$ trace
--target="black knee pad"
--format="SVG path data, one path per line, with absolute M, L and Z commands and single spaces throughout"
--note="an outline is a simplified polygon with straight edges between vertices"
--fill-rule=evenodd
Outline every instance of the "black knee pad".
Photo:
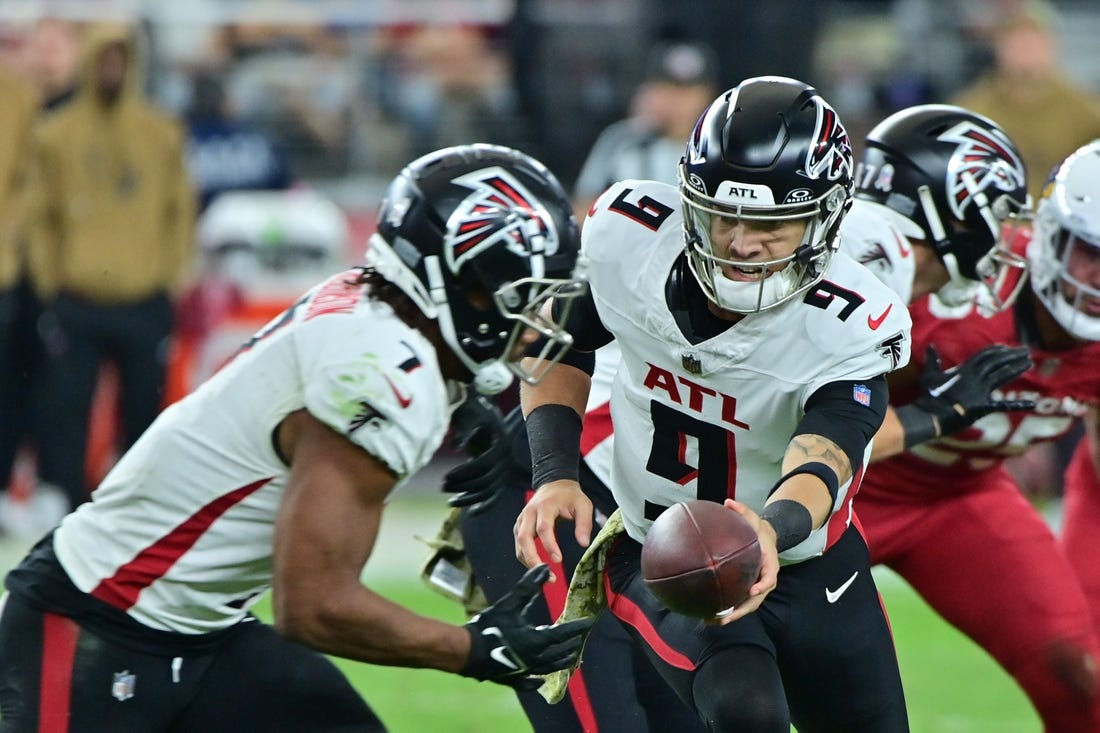
M 762 733 L 790 733 L 790 715 L 776 662 L 769 652 L 760 647 L 745 645 L 728 649 L 708 658 L 697 671 L 693 684 L 693 694 L 696 706 L 707 725 L 712 731 L 752 731 Z

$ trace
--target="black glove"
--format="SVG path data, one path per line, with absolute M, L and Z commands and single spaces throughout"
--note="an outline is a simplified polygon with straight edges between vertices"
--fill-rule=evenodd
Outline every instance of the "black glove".
M 447 472 L 443 477 L 442 490 L 452 495 L 448 500 L 448 505 L 454 507 L 469 507 L 472 513 L 484 511 L 507 485 L 511 467 L 510 445 L 505 424 L 498 408 L 482 395 L 472 393 L 463 404 L 458 407 L 452 417 L 452 447 L 467 452 L 472 458 Z
M 1033 365 L 1027 348 L 996 344 L 987 347 L 957 366 L 945 370 L 941 369 L 938 353 L 930 344 L 926 351 L 926 362 L 920 380 L 921 395 L 912 404 L 932 416 L 937 424 L 936 436 L 951 435 L 969 426 L 982 417 L 990 413 L 1034 409 L 1035 403 L 1029 400 L 1010 400 L 996 401 L 991 398 L 991 392 L 1027 371 Z
M 464 625 L 471 635 L 471 649 L 469 657 L 460 674 L 480 680 L 487 680 L 525 691 L 536 690 L 544 680 L 532 675 L 544 675 L 572 665 L 581 652 L 586 634 L 594 622 L 594 618 L 579 619 L 556 626 L 528 624 L 523 617 L 525 610 L 539 594 L 550 573 L 549 567 L 544 564 L 528 570 L 506 595 Z

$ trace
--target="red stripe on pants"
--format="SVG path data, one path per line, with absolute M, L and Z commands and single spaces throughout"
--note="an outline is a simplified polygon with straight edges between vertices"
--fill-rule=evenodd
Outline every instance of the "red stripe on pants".
M 38 733 L 65 733 L 69 730 L 71 685 L 79 627 L 71 618 L 46 612 L 43 616 L 43 635 L 39 717 Z
M 569 580 L 561 562 L 551 562 L 540 540 L 535 542 L 540 559 L 549 565 L 557 582 L 543 584 L 542 592 L 548 608 L 551 621 L 556 620 L 565 608 Z M 572 706 L 585 733 L 598 733 L 598 726 L 581 669 L 579 666 L 569 680 L 567 690 Z M 527 502 L 533 495 L 533 491 L 527 491 Z
M 651 648 L 665 663 L 682 670 L 693 671 L 696 667 L 690 658 L 668 645 L 659 635 L 657 631 L 641 608 L 626 596 L 617 594 L 612 591 L 609 581 L 605 573 L 604 579 L 605 589 L 609 608 L 616 617 L 636 630 Z

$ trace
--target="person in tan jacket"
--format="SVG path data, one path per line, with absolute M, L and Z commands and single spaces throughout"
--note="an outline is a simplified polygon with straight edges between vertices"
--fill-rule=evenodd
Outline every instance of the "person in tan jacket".
M 0 417 L 0 495 L 4 495 L 11 475 L 19 442 L 30 430 L 27 406 L 27 387 L 29 376 L 21 359 L 29 349 L 21 341 L 28 324 L 24 323 L 23 293 L 26 252 L 23 225 L 26 214 L 30 157 L 29 153 L 33 126 L 38 113 L 38 96 L 32 85 L 12 71 L 0 67 L 0 99 L 4 100 L 4 112 L 0 116 Z
M 1080 146 L 1100 136 L 1100 98 L 1078 85 L 1065 74 L 1058 60 L 1055 9 L 1043 0 L 1019 0 L 1018 4 L 994 25 L 991 39 L 995 62 L 994 68 L 957 93 L 951 102 L 991 118 L 1001 125 L 1018 146 L 1027 169 L 1030 195 L 1036 200 L 1053 168 Z
M 129 28 L 105 25 L 88 32 L 84 70 L 74 100 L 44 120 L 36 134 L 34 163 L 38 181 L 32 244 L 33 279 L 46 307 L 40 327 L 46 353 L 44 379 L 50 434 L 43 439 L 39 459 L 40 478 L 63 488 L 74 507 L 85 499 L 84 466 L 90 408 L 101 364 L 108 357 L 117 364 L 120 382 L 121 450 L 129 446 L 155 418 L 161 405 L 173 316 L 172 298 L 187 273 L 193 245 L 195 206 L 193 187 L 185 169 L 182 127 L 140 96 L 138 48 Z

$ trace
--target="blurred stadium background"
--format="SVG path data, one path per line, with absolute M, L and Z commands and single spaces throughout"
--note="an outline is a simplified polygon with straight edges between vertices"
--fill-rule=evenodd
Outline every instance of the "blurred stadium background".
M 428 150 L 461 142 L 486 141 L 516 146 L 546 161 L 570 187 L 594 139 L 608 123 L 626 116 L 633 91 L 642 78 L 646 51 L 658 40 L 696 40 L 714 47 L 725 88 L 748 76 L 772 72 L 813 82 L 838 109 L 855 141 L 882 116 L 911 103 L 946 100 L 991 65 L 987 36 L 1007 0 L 474 0 L 0 0 L 0 64 L 30 69 L 28 40 L 40 23 L 58 21 L 78 30 L 87 23 L 113 19 L 136 24 L 146 51 L 146 92 L 196 132 L 198 113 L 213 104 L 225 118 L 269 138 L 284 160 L 290 194 L 233 200 L 217 193 L 227 170 L 258 165 L 255 159 L 192 153 L 192 174 L 213 192 L 199 225 L 194 290 L 184 306 L 193 317 L 180 332 L 172 374 L 173 397 L 185 392 L 251 331 L 322 274 L 357 260 L 364 249 L 383 187 L 405 162 Z M 1039 730 L 1038 721 L 1013 683 L 980 651 L 934 616 L 896 576 L 881 573 L 913 708 L 915 733 L 1026 733 Z M 529 730 L 508 691 L 430 672 L 377 669 L 349 663 L 348 672 L 395 731 Z M 445 453 L 393 504 L 366 579 L 427 613 L 456 619 L 460 610 L 425 590 L 415 577 L 424 551 L 413 537 L 432 535 L 444 504 L 435 491 L 439 474 L 456 459 Z M 1100 4 L 1092 0 L 1057 1 L 1060 58 L 1067 74 L 1087 89 L 1100 92 Z M 101 408 L 90 472 L 101 473 L 110 463 L 111 410 Z M 1057 478 L 1043 473 L 1029 484 L 1057 522 Z M 0 537 L 0 573 L 17 561 L 32 537 Z M 112 381 L 104 375 L 101 404 L 107 405 Z

